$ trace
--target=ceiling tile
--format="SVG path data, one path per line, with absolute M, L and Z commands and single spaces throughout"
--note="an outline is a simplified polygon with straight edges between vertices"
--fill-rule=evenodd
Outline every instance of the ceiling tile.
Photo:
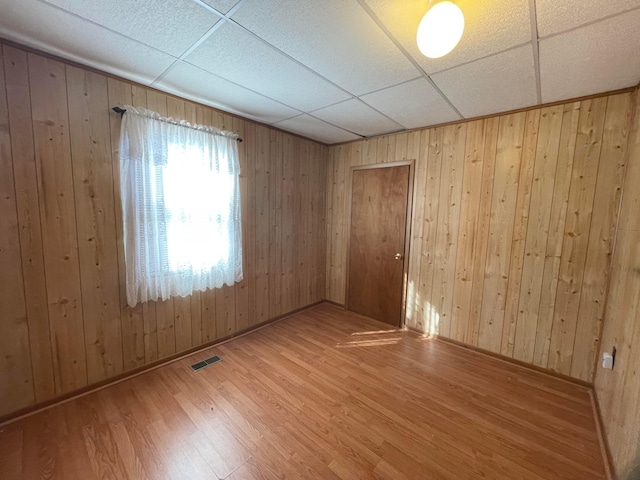
M 313 112 L 312 115 L 332 124 L 362 136 L 369 136 L 401 130 L 402 126 L 387 118 L 374 110 L 357 99 L 352 99 L 341 103 L 318 110 Z
M 536 0 L 536 6 L 539 37 L 542 37 L 567 30 L 590 22 L 634 8 L 640 7 L 640 0 L 565 0 L 561 1 L 555 0 Z
M 309 111 L 344 100 L 350 97 L 347 93 L 306 69 L 294 61 L 279 53 L 256 38 L 242 28 L 228 23 L 218 29 L 204 42 L 193 51 L 185 60 L 208 71 L 269 97 L 303 111 Z
M 43 0 L 146 44 L 175 56 L 180 56 L 210 28 L 218 21 L 219 17 L 202 6 L 190 0 L 120 0 L 98 1 L 76 0 Z
M 274 125 L 275 126 L 327 144 L 330 144 L 360 139 L 361 137 L 324 122 L 309 115 L 304 114 L 297 117 L 285 120 Z
M 365 102 L 407 128 L 414 128 L 448 122 L 460 119 L 460 117 L 443 98 L 437 90 L 423 77 L 370 94 L 359 97 Z
M 58 9 L 34 0 L 23 0 L 10 4 L 0 2 L 0 36 L 59 56 L 80 63 L 138 82 L 149 84 L 176 60 L 173 57 L 117 34 Z
M 157 84 L 157 88 L 249 118 L 266 123 L 274 123 L 298 115 L 300 112 L 223 79 L 184 62 L 179 62 Z
M 234 6 L 241 0 L 201 0 L 221 13 L 225 14 Z
M 631 13 L 614 17 L 602 22 L 590 25 L 540 41 L 540 58 L 542 97 L 543 102 L 556 101 L 633 86 L 640 82 L 640 54 L 640 9 Z
M 394 45 L 359 5 L 354 0 L 326 0 L 321 2 L 313 0 L 248 0 L 232 18 L 289 55 L 355 95 L 364 94 L 417 77 L 416 69 Z
M 475 0 L 456 0 L 455 2 L 463 11 L 465 18 L 465 30 L 458 46 L 450 54 L 438 59 L 430 59 L 421 54 L 417 46 L 416 37 L 418 25 L 429 7 L 429 2 L 422 0 L 364 0 L 391 33 L 405 49 L 428 74 L 439 71 L 520 45 L 531 40 L 531 27 L 528 0 L 493 0 L 489 2 L 482 2 Z
M 530 44 L 467 64 L 433 75 L 432 79 L 465 118 L 469 118 L 521 108 L 533 105 L 537 103 L 535 75 L 532 48 Z

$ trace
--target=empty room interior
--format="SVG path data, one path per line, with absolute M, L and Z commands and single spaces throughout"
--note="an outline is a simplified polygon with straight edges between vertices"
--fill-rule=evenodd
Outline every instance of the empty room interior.
M 370 479 L 639 480 L 640 469 L 640 0 L 1 0 L 0 5 L 0 479 Z

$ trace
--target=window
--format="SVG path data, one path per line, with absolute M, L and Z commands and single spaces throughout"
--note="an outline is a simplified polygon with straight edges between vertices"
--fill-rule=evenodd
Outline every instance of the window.
M 153 112 L 127 106 L 121 130 L 120 165 L 127 290 L 127 301 L 130 306 L 149 300 L 166 299 L 173 295 L 185 296 L 195 291 L 230 285 L 242 279 L 241 229 L 239 195 L 239 167 L 236 136 L 230 133 L 163 118 Z

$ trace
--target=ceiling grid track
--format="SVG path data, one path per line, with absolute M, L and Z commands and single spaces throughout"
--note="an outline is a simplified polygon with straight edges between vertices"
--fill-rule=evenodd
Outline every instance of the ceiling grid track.
M 38 2 L 46 5 L 65 14 L 78 19 L 81 21 L 94 25 L 100 29 L 103 29 L 117 36 L 132 42 L 137 43 L 162 54 L 176 58 L 175 56 L 161 50 L 153 46 L 126 35 L 118 31 L 96 22 L 49 2 L 46 0 L 37 0 Z
M 248 29 L 234 20 L 230 18 L 226 19 L 228 23 L 242 30 L 273 50 L 303 68 L 339 89 L 348 95 L 352 98 L 356 98 L 356 95 L 342 87 L 296 59 Z
M 184 52 L 164 71 L 149 85 L 153 87 L 161 80 L 181 61 L 182 61 L 206 40 L 227 21 L 229 16 L 234 14 L 242 5 L 247 0 L 239 0 L 225 15 L 201 0 L 191 0 L 212 13 L 213 13 L 221 18 L 206 32 L 197 40 Z
M 24 0 L 0 6 L 0 34 L 3 38 L 155 88 L 240 115 L 299 134 L 329 144 L 350 139 L 391 134 L 468 118 L 484 113 L 493 114 L 556 100 L 620 89 L 639 82 L 640 0 L 627 0 L 623 2 L 531 0 L 510 3 L 504 11 L 480 11 L 480 7 L 469 9 L 469 35 L 462 51 L 443 63 L 426 61 L 416 49 L 414 24 L 422 13 L 440 0 L 422 0 L 403 13 L 404 4 L 381 0 L 315 2 L 310 0 L 177 0 L 163 4 L 147 4 L 142 0 L 120 0 L 91 4 L 81 0 Z M 323 31 L 334 37 L 322 41 Z M 585 3 L 578 13 L 575 6 Z M 299 45 L 307 39 L 310 46 Z
M 278 103 L 298 111 L 299 113 L 270 124 L 276 125 L 282 122 L 296 118 L 305 114 L 317 120 L 339 129 L 357 136 L 364 139 L 364 136 L 343 127 L 338 126 L 332 123 L 312 115 L 311 112 L 332 106 L 359 97 L 324 76 L 280 49 L 237 22 L 232 17 L 242 6 L 247 0 L 240 0 L 225 14 L 218 11 L 201 0 L 191 0 L 222 18 L 203 37 L 193 44 L 180 58 L 182 61 L 187 56 L 209 37 L 216 30 L 226 23 L 241 30 L 282 56 L 348 95 L 349 98 L 313 110 L 309 112 L 302 111 L 295 107 L 291 106 L 225 78 L 188 62 L 188 64 L 203 71 Z M 178 62 L 175 62 L 153 82 L 154 84 L 163 78 Z M 395 123 L 395 121 L 384 114 L 376 110 L 379 113 Z
M 539 43 L 537 21 L 536 0 L 529 0 L 529 4 L 531 25 L 531 34 L 532 38 L 531 43 L 533 51 L 533 59 L 534 63 L 536 87 L 537 101 L 538 105 L 542 103 L 541 84 L 540 61 L 539 56 Z
M 296 115 L 273 123 L 274 126 L 279 123 L 299 116 L 305 114 L 317 120 L 363 138 L 367 137 L 357 133 L 312 115 L 313 112 L 355 99 L 374 111 L 400 127 L 399 129 L 386 133 L 395 133 L 408 129 L 387 115 L 360 99 L 358 95 L 354 94 L 288 54 L 237 22 L 231 17 L 241 6 L 246 0 L 240 0 L 225 16 L 210 7 L 212 11 L 221 16 L 222 21 L 234 26 L 240 29 L 276 52 L 350 96 L 347 99 L 306 112 L 301 111 L 300 115 Z M 277 102 L 290 108 L 300 111 L 301 110 L 281 102 Z M 189 49 L 188 53 L 194 50 L 201 42 L 199 42 Z M 207 5 L 201 0 L 192 0 L 197 3 Z M 265 95 L 259 94 L 271 100 L 278 101 Z M 202 70 L 214 75 L 216 75 L 203 69 Z M 229 81 L 231 81 L 223 77 L 218 77 Z
M 522 47 L 530 44 L 529 39 L 528 41 L 514 45 L 508 48 L 492 53 L 459 63 L 449 67 L 444 68 L 440 70 L 435 71 L 430 75 L 435 75 L 455 69 L 464 66 L 480 61 L 488 59 L 495 56 L 498 56 L 511 51 L 516 50 Z
M 451 108 L 452 108 L 461 119 L 465 118 L 457 108 L 441 90 L 428 74 L 415 60 L 397 40 L 384 25 L 377 16 L 366 3 L 364 0 L 357 0 L 359 4 L 376 24 L 391 41 L 403 54 L 409 61 L 431 85 Z
M 223 25 L 223 21 L 219 20 L 193 44 L 182 54 L 166 69 L 157 77 L 154 80 L 150 85 L 150 86 L 154 87 L 160 81 L 177 65 L 182 61 L 199 46 L 207 39 L 217 30 Z
M 640 10 L 640 7 L 634 7 L 629 9 L 598 18 L 594 20 L 580 24 L 570 28 L 565 29 L 539 38 L 539 40 L 544 40 L 556 37 L 557 36 L 566 34 L 587 27 L 601 23 L 616 17 L 620 17 L 636 11 Z
M 310 113 L 305 114 L 317 120 L 332 126 L 339 129 L 347 132 L 357 136 L 361 138 L 365 138 L 367 137 L 363 135 L 352 131 L 344 127 L 341 127 L 330 122 L 326 120 L 320 119 L 321 118 L 315 116 Z M 322 107 L 325 108 L 327 107 Z

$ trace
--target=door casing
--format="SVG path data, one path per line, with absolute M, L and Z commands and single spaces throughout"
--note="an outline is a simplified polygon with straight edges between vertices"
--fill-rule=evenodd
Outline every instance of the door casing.
M 415 160 L 406 160 L 376 164 L 354 166 L 350 167 L 349 174 L 349 180 L 347 190 L 347 197 L 346 224 L 349 232 L 347 236 L 346 253 L 345 302 L 345 309 L 349 310 L 349 280 L 351 233 L 351 221 L 352 207 L 353 173 L 358 170 L 363 170 L 409 166 L 409 182 L 407 194 L 407 206 L 405 226 L 405 236 L 403 258 L 402 287 L 402 304 L 399 328 L 405 329 L 406 317 L 406 303 L 409 267 L 408 262 L 410 253 L 411 235 L 411 223 L 413 208 L 414 174 L 415 166 Z

